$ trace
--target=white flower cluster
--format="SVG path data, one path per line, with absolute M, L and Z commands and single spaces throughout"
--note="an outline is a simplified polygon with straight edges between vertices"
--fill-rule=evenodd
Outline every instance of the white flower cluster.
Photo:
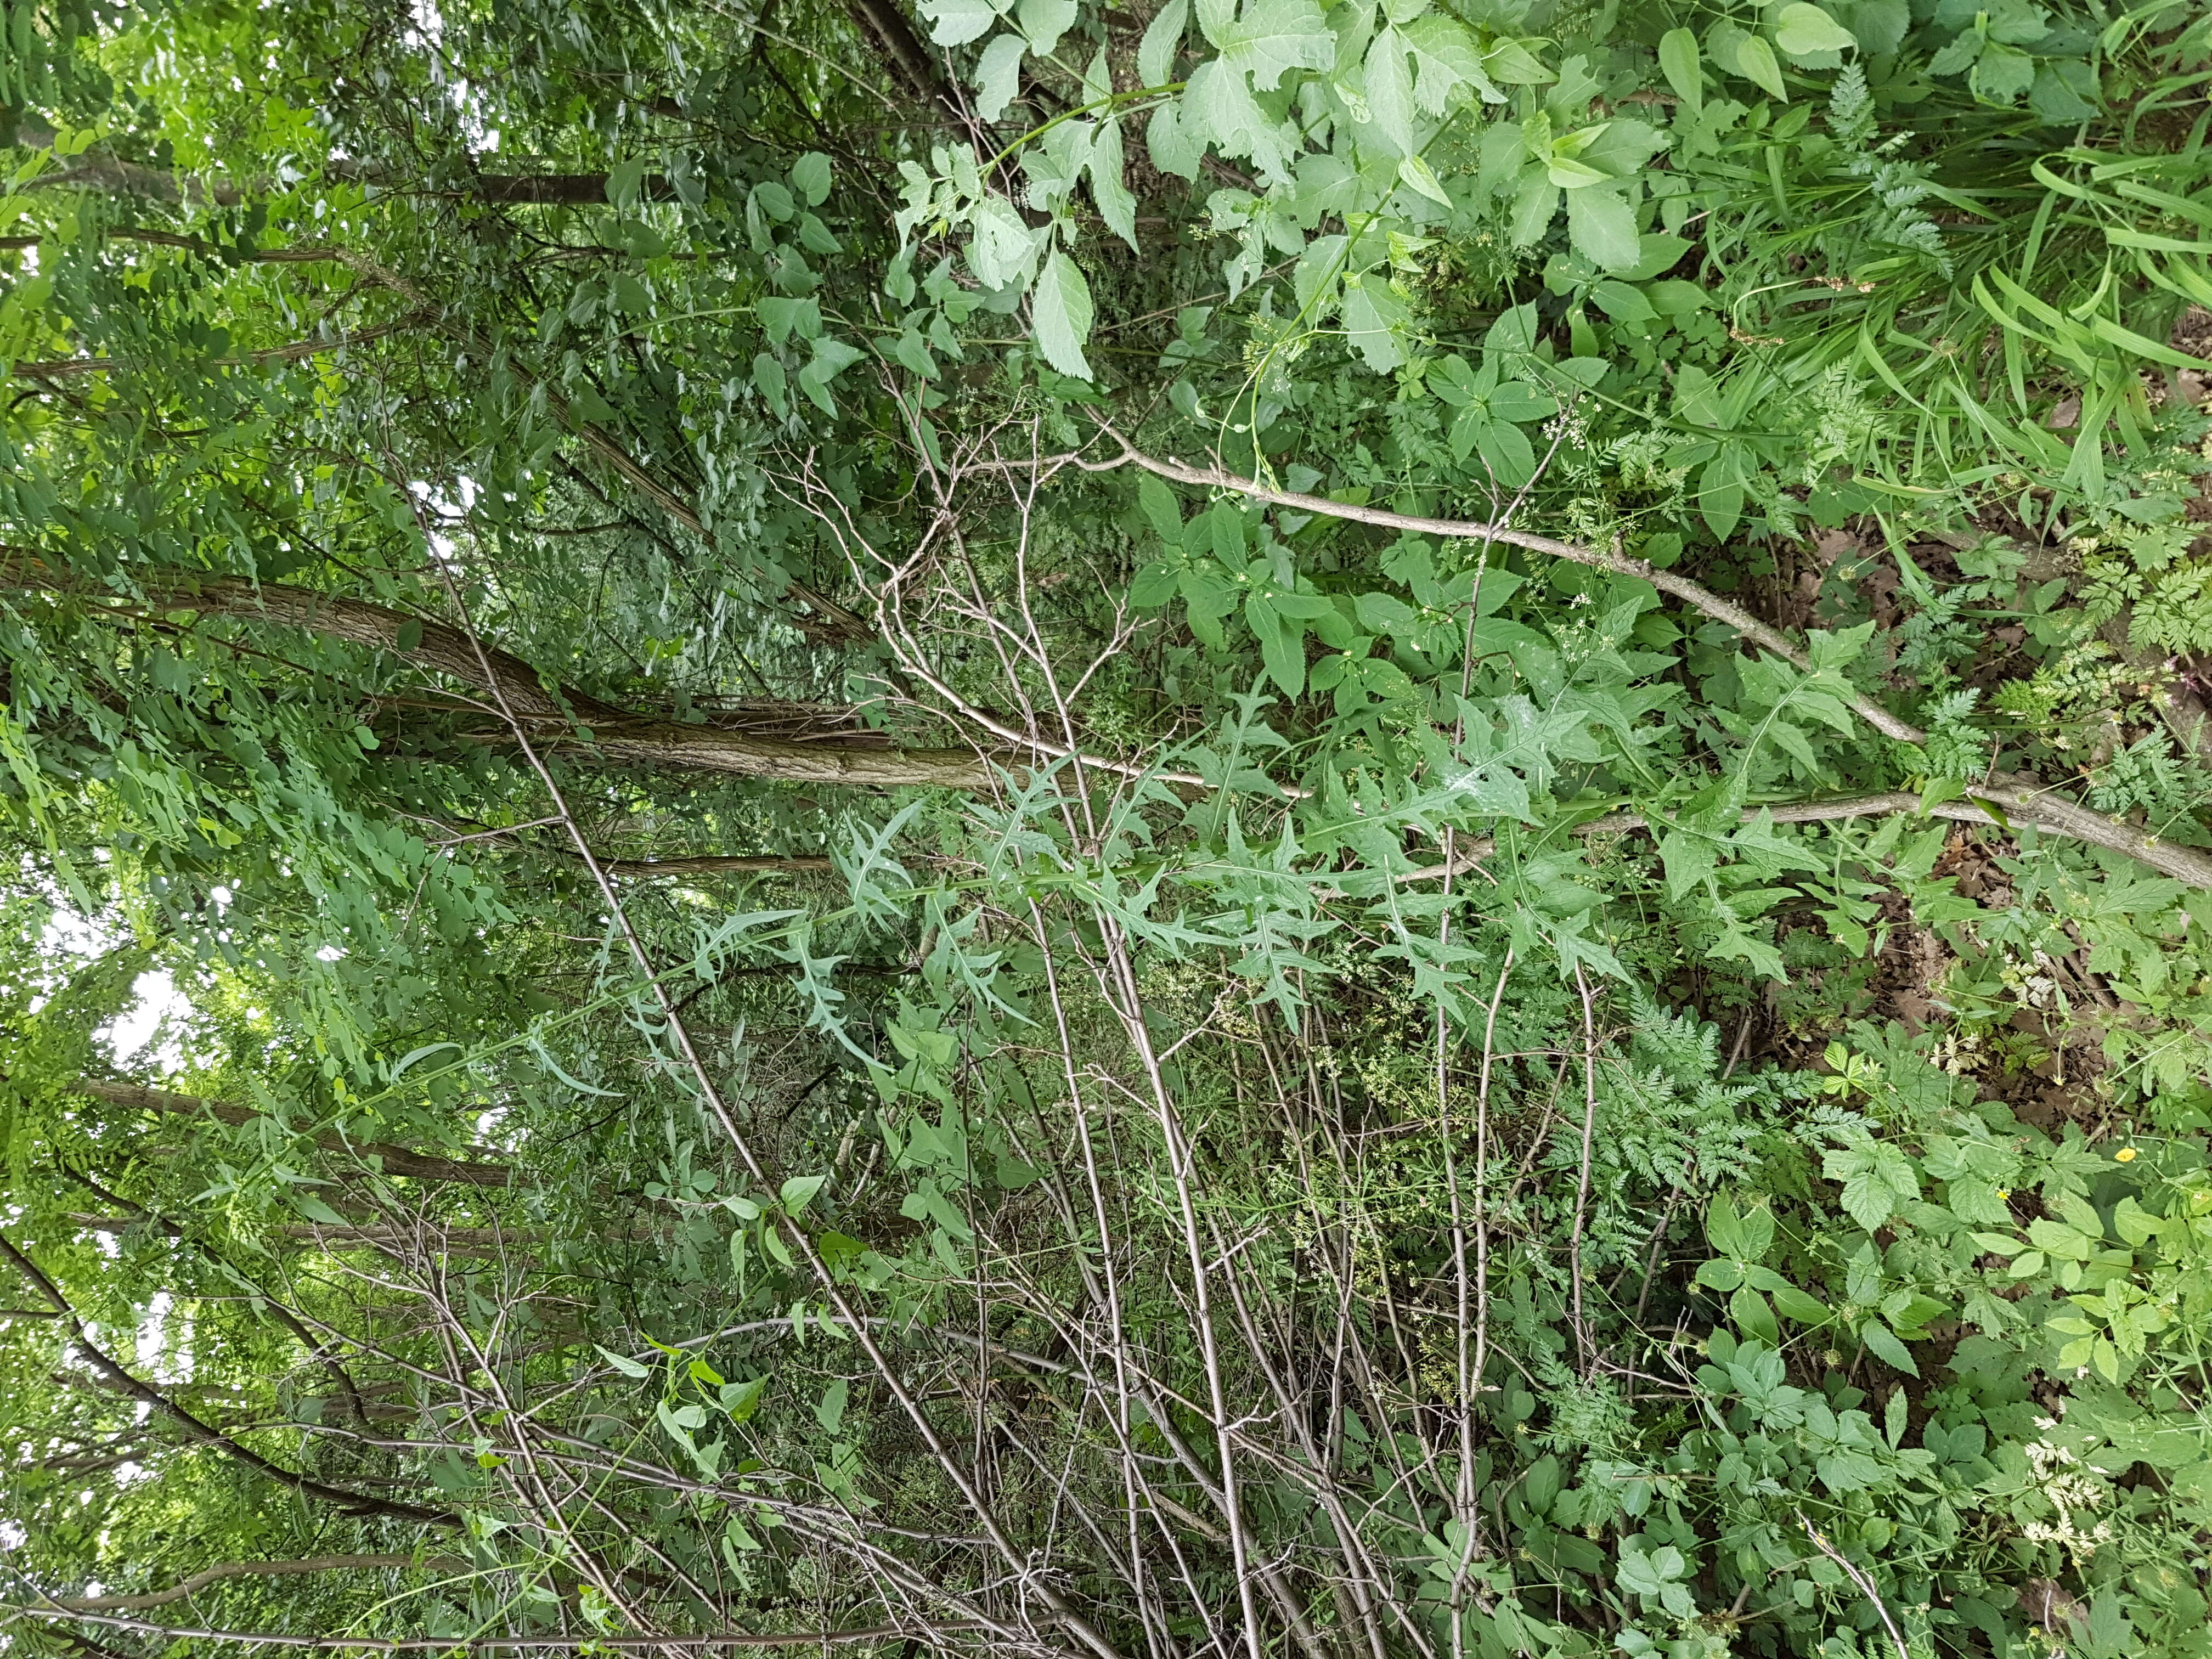
M 2069 1448 L 2039 1440 L 2024 1448 L 2039 1491 L 2058 1512 L 2057 1522 L 2032 1521 L 2023 1528 L 2023 1534 L 2030 1542 L 2058 1544 L 2067 1549 L 2078 1567 L 2113 1536 L 2109 1522 L 2099 1521 L 2086 1528 L 2078 1517 L 2103 1507 L 2109 1495 L 2103 1484 L 2089 1473 L 2077 1471 L 2078 1457 Z

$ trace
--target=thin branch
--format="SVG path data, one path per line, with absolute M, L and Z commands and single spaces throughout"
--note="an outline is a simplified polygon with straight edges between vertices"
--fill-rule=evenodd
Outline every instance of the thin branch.
M 1923 805 L 1923 796 L 1906 791 L 1755 805 L 1743 810 L 1745 822 L 1765 812 L 1777 824 L 1838 821 L 1863 817 L 1911 814 L 2008 830 L 2017 823 L 2123 854 L 2191 886 L 2212 890 L 2212 856 L 2103 817 L 2027 781 L 2008 779 L 1985 784 L 1968 799 Z M 1434 879 L 1468 870 L 1496 852 L 1496 839 L 1485 837 L 1459 844 L 1450 862 L 1401 873 L 1393 878 L 1398 884 Z M 1614 812 L 1575 825 L 1566 832 L 1577 836 L 1668 828 L 1636 812 Z
M 73 1620 L 178 1640 L 203 1640 L 327 1651 L 361 1651 L 386 1653 L 512 1650 L 571 1651 L 580 1649 L 629 1650 L 665 1649 L 791 1648 L 908 1638 L 941 1647 L 939 1636 L 991 1629 L 979 1623 L 945 1624 L 927 1632 L 900 1626 L 775 1633 L 728 1632 L 697 1636 L 622 1636 L 588 1632 L 568 1635 L 399 1639 L 296 1635 L 283 1632 L 167 1627 L 145 1621 L 97 1613 L 0 1604 L 0 1613 L 50 1620 Z
M 428 320 L 419 312 L 386 324 L 363 328 L 331 338 L 315 337 L 293 342 L 278 347 L 198 362 L 198 367 L 228 368 L 296 361 L 348 346 L 363 343 L 403 331 Z M 140 369 L 151 366 L 107 356 L 17 362 L 11 367 L 13 375 L 49 380 L 118 369 Z
M 15 1267 L 61 1315 L 78 1352 L 97 1372 L 120 1393 L 171 1418 L 192 1439 L 222 1452 L 276 1481 L 352 1512 L 442 1526 L 459 1525 L 459 1518 L 447 1513 L 331 1486 L 276 1464 L 222 1432 L 134 1376 L 92 1341 L 68 1299 L 40 1268 L 3 1236 L 0 1236 L 0 1256 Z
M 1796 1517 L 1805 1534 L 1816 1548 L 1837 1565 L 1852 1581 L 1875 1608 L 1897 1651 L 1899 1659 L 1911 1659 L 1910 1646 L 1870 1577 L 1837 1550 L 1801 1512 Z
M 1173 459 L 1162 460 L 1139 452 L 1103 420 L 1100 428 L 1123 447 L 1121 456 L 1100 462 L 1067 458 L 1084 471 L 1103 471 L 1133 465 L 1162 477 L 1199 487 L 1227 489 L 1291 510 L 1446 538 L 1499 542 L 1647 582 L 1737 629 L 1742 635 L 1808 673 L 1814 667 L 1807 650 L 1747 611 L 1698 584 L 1637 559 L 1496 524 L 1406 514 L 1283 489 L 1214 467 L 1195 467 Z M 1853 696 L 1849 704 L 1870 726 L 1899 741 L 1921 744 L 1927 734 L 1863 696 Z
M 411 1554 L 340 1554 L 294 1560 L 222 1563 L 202 1571 L 163 1590 L 142 1595 L 60 1599 L 56 1605 L 75 1611 L 123 1613 L 142 1611 L 188 1597 L 206 1586 L 224 1578 L 245 1576 L 270 1577 L 350 1570 L 407 1568 L 447 1572 L 469 1571 L 468 1562 L 449 1558 L 418 1559 Z
M 309 1137 L 322 1150 L 360 1158 L 378 1158 L 387 1175 L 488 1187 L 512 1186 L 514 1173 L 504 1165 L 448 1158 L 380 1142 L 359 1141 L 332 1133 L 317 1133 Z M 268 1115 L 248 1107 L 151 1089 L 131 1084 L 81 1079 L 73 1085 L 77 1091 L 126 1109 L 194 1117 L 207 1117 L 237 1127 Z

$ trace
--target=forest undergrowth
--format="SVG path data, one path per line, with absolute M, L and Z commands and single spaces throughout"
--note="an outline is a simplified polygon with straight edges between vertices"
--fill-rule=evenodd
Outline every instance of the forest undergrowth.
M 2185 0 L 0 0 L 0 1645 L 37 1659 L 210 1659 L 243 1653 L 977 1656 L 997 1659 L 2212 1659 L 2212 20 Z

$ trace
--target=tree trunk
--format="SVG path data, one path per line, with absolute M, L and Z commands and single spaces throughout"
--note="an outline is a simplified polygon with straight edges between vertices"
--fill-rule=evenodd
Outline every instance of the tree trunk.
M 854 738 L 809 742 L 631 714 L 580 693 L 558 692 L 530 665 L 445 623 L 351 598 L 289 585 L 171 568 L 135 567 L 131 572 L 140 602 L 149 608 L 257 619 L 374 647 L 485 693 L 495 693 L 532 732 L 532 740 L 553 752 L 597 758 L 622 766 L 707 772 L 769 781 L 891 787 L 915 786 L 981 791 L 992 786 L 989 761 L 969 750 L 907 750 Z M 40 557 L 21 554 L 0 559 L 0 587 L 125 599 Z M 513 740 L 503 729 L 495 740 Z
M 459 1182 L 483 1187 L 504 1187 L 513 1184 L 514 1171 L 501 1164 L 459 1160 L 416 1152 L 386 1143 L 352 1140 L 331 1133 L 313 1135 L 314 1144 L 326 1151 L 362 1158 L 376 1157 L 387 1174 L 420 1179 Z M 205 1116 L 234 1127 L 266 1115 L 248 1107 L 160 1091 L 125 1083 L 81 1079 L 74 1087 L 82 1092 L 123 1108 L 194 1117 Z

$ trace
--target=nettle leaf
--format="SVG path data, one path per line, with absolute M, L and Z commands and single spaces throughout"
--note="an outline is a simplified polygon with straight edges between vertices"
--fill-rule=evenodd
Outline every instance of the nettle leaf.
M 1916 1377 L 1920 1375 L 1916 1361 L 1902 1340 L 1881 1320 L 1869 1320 L 1860 1328 L 1859 1335 L 1868 1350 L 1893 1368 Z
M 1430 11 L 1406 24 L 1397 32 L 1413 55 L 1416 70 L 1414 96 L 1419 106 L 1431 115 L 1443 115 L 1453 94 L 1462 87 L 1473 86 L 1485 102 L 1504 103 L 1506 96 L 1498 87 L 1497 80 L 1511 81 L 1514 65 L 1505 65 L 1507 73 L 1493 77 L 1469 31 L 1456 20 L 1440 11 Z M 1540 64 L 1535 69 L 1549 78 Z
M 1155 168 L 1164 173 L 1194 181 L 1203 160 L 1204 139 L 1186 127 L 1178 104 L 1164 101 L 1154 112 L 1146 127 L 1146 139 L 1147 150 Z
M 1058 371 L 1089 381 L 1093 374 L 1081 349 L 1091 333 L 1095 313 L 1087 282 L 1079 266 L 1063 252 L 1055 250 L 1047 261 L 1031 296 L 1036 343 L 1047 360 Z
M 1093 198 L 1102 220 L 1133 250 L 1138 248 L 1135 222 L 1135 198 L 1126 183 L 1126 163 L 1121 125 L 1117 119 L 1108 119 L 1098 127 L 1091 147 L 1086 166 Z

